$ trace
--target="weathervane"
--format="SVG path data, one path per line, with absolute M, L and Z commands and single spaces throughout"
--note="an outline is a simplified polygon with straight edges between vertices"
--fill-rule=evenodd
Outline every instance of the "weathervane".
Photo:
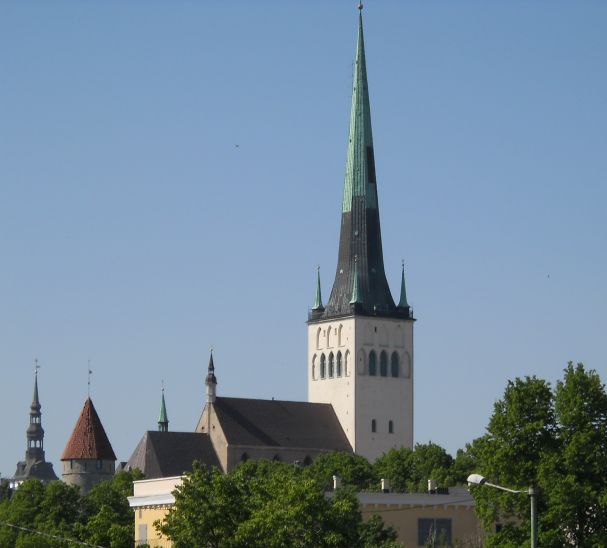
M 88 396 L 90 399 L 91 383 L 91 376 L 93 372 L 92 373 L 91 366 L 91 361 L 89 358 L 88 363 Z
M 358 6 L 357 6 L 359 11 L 362 11 L 363 7 L 362 1 L 359 1 Z
M 35 369 L 35 374 L 37 377 L 38 371 L 40 368 L 39 362 L 37 358 L 34 359 Z

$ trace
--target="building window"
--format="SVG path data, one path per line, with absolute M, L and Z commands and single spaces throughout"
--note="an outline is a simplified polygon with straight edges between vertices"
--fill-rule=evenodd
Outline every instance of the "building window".
M 371 351 L 369 354 L 369 375 L 372 376 L 376 376 L 377 374 L 377 362 L 376 355 L 375 351 Z
M 394 377 L 399 377 L 400 375 L 400 370 L 399 357 L 397 352 L 393 352 L 393 353 L 391 357 L 391 376 Z
M 450 519 L 418 518 L 418 546 L 432 547 L 447 546 L 451 546 L 452 542 L 452 524 Z
M 334 355 L 332 351 L 329 355 L 329 377 L 332 378 L 334 377 Z
M 275 462 L 280 462 L 280 460 L 281 460 L 279 455 L 278 454 L 274 455 L 274 456 L 272 460 Z
M 240 460 L 241 462 L 245 462 L 249 460 L 249 457 L 247 453 L 246 452 L 242 454 Z
M 326 358 L 324 352 L 322 355 L 321 353 L 320 364 L 320 376 L 323 380 L 326 376 Z
M 388 373 L 388 359 L 386 351 L 382 351 L 380 355 L 380 374 L 382 377 L 386 377 Z
M 139 524 L 138 531 L 138 544 L 146 544 L 148 539 L 147 538 L 147 524 Z
M 103 465 L 103 461 L 98 459 L 96 462 L 96 468 L 97 470 L 101 470 Z
M 342 375 L 342 355 L 341 351 L 338 351 L 337 356 L 337 373 L 336 371 L 337 377 L 341 377 Z
M 388 427 L 388 431 L 390 434 L 394 433 L 393 422 L 392 420 L 389 420 Z
M 376 420 L 374 419 L 372 419 L 371 424 L 371 432 L 374 433 L 376 432 Z
M 308 455 L 304 458 L 303 463 L 304 466 L 309 466 L 312 462 L 312 460 L 310 456 Z

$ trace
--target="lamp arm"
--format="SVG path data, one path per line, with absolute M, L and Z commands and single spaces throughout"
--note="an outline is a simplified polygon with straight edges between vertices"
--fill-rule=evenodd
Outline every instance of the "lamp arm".
M 483 484 L 503 491 L 515 494 L 520 494 L 525 493 L 526 495 L 527 491 L 525 490 L 515 490 L 504 487 L 494 484 L 487 482 Z

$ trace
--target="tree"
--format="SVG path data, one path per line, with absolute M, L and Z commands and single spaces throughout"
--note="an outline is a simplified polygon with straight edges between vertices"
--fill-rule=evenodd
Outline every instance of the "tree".
M 383 546 L 394 534 L 389 530 L 385 530 L 375 519 L 372 526 L 364 526 L 355 494 L 351 489 L 341 489 L 326 497 L 323 485 L 308 472 L 290 464 L 265 461 L 247 461 L 226 476 L 216 469 L 210 471 L 197 464 L 175 493 L 175 503 L 163 523 L 157 523 L 158 530 L 173 540 L 176 548 L 188 546 L 229 547 L 259 546 L 270 547 L 292 546 L 296 547 L 357 547 L 368 546 L 367 539 L 374 541 L 374 546 Z
M 474 442 L 480 473 L 498 484 L 520 489 L 533 485 L 538 489 L 539 537 L 541 546 L 607 546 L 607 480 L 603 471 L 607 468 L 607 395 L 596 371 L 586 371 L 583 365 L 569 363 L 562 381 L 558 382 L 554 391 L 546 381 L 533 377 L 508 382 L 503 398 L 496 403 L 485 436 Z M 527 497 L 480 486 L 473 489 L 478 514 L 489 531 L 496 520 L 505 522 L 502 531 L 487 536 L 487 546 L 526 546 L 529 541 L 529 502 Z
M 413 450 L 408 448 L 391 449 L 377 460 L 375 464 L 376 475 L 389 479 L 393 490 L 398 491 L 421 492 L 427 490 L 427 480 L 434 479 L 441 486 L 453 485 L 455 481 L 452 474 L 453 458 L 447 453 L 445 449 L 431 442 L 427 444 L 417 444 Z
M 333 485 L 333 476 L 336 475 L 341 479 L 344 486 L 350 486 L 360 490 L 373 488 L 377 488 L 379 484 L 379 480 L 373 467 L 366 458 L 352 453 L 338 452 L 333 452 L 317 457 L 305 470 L 306 475 L 313 478 L 326 490 L 332 489 Z

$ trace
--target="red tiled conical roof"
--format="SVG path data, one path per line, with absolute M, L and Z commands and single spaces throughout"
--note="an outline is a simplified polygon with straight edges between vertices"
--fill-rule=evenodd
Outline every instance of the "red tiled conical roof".
M 92 400 L 88 398 L 85 403 L 71 436 L 67 443 L 60 460 L 77 459 L 117 460 L 114 452 L 97 413 L 94 407 Z

